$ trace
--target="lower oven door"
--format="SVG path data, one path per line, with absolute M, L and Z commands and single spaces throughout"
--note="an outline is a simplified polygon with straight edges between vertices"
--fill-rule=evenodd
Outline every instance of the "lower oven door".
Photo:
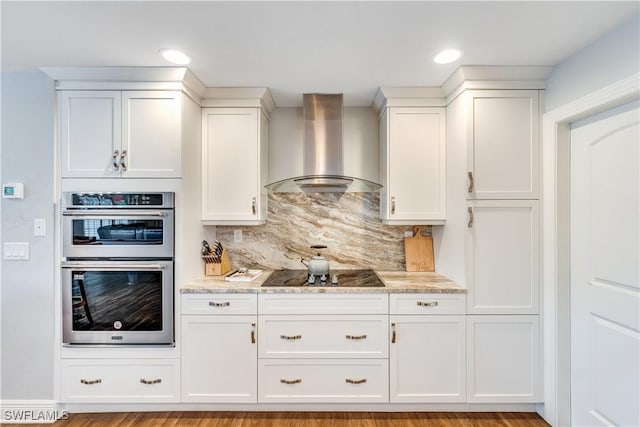
M 63 330 L 63 343 L 70 344 L 174 344 L 174 327 L 173 292 L 174 286 L 173 261 L 153 261 L 85 261 L 63 262 L 62 267 Z

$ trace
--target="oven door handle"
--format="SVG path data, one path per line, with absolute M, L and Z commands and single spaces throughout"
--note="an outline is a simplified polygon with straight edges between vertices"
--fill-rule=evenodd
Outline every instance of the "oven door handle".
M 89 269 L 87 268 L 103 269 L 107 270 L 111 269 L 126 270 L 136 269 L 141 270 L 163 270 L 168 266 L 164 264 L 111 264 L 107 265 L 103 264 L 95 264 L 84 262 L 80 263 L 68 262 L 62 262 L 61 265 L 62 268 L 76 268 L 83 269 L 81 268 Z
M 165 217 L 169 214 L 165 211 L 143 211 L 127 210 L 129 211 L 107 210 L 101 209 L 99 210 L 66 210 L 62 212 L 63 216 L 110 216 L 108 217 L 116 216 L 137 217 L 141 216 L 146 217 Z

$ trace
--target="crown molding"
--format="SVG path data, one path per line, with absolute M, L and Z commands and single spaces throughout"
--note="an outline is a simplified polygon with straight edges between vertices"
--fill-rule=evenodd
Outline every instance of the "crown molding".
M 201 103 L 201 107 L 254 107 L 263 109 L 268 114 L 272 112 L 276 106 L 268 88 L 225 87 L 218 87 L 214 88 L 206 88 L 203 95 Z

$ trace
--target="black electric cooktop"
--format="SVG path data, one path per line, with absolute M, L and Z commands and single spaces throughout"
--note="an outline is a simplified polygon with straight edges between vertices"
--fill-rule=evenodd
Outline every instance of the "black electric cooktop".
M 385 287 L 373 270 L 331 270 L 325 281 L 322 281 L 320 277 L 315 277 L 313 283 L 309 283 L 309 277 L 306 270 L 275 270 L 262 285 L 266 287 L 310 286 L 327 287 L 337 286 L 340 287 Z M 337 283 L 332 283 L 333 276 L 337 276 Z

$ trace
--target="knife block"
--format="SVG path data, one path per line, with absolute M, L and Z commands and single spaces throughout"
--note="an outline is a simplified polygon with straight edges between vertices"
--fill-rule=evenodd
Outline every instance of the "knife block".
M 219 264 L 213 261 L 213 257 L 209 256 L 204 256 L 202 257 L 205 263 L 205 276 L 221 276 L 227 273 L 232 270 L 232 266 L 231 261 L 226 251 L 224 248 L 221 256 Z

